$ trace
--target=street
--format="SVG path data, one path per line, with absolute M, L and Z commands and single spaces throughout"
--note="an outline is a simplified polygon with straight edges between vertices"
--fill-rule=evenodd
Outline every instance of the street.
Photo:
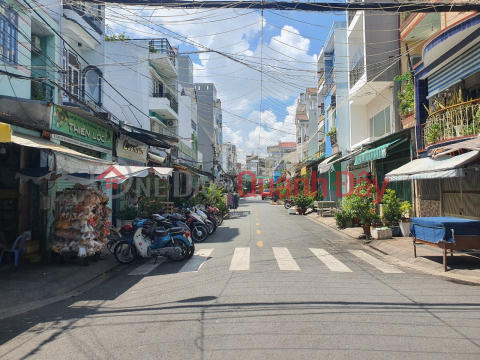
M 319 359 L 324 357 L 338 359 L 439 359 L 471 359 L 480 357 L 480 288 L 455 283 L 392 266 L 377 253 L 355 240 L 342 238 L 336 233 L 302 216 L 288 215 L 283 206 L 272 206 L 269 201 L 256 198 L 241 199 L 237 214 L 232 214 L 205 243 L 196 244 L 196 255 L 188 261 L 177 263 L 170 261 L 138 261 L 104 282 L 81 295 L 4 320 L 0 326 L 0 358 L 5 359 L 230 359 Z

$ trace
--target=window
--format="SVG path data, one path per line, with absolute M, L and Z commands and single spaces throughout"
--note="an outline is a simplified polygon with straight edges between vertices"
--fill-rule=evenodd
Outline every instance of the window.
M 17 50 L 18 36 L 16 28 L 17 28 L 18 18 L 17 14 L 8 6 L 4 4 L 0 4 L 0 60 L 6 63 L 13 64 L 17 64 Z
M 163 87 L 163 83 L 157 80 L 154 80 L 153 83 L 153 97 L 162 97 L 164 96 L 163 93 L 164 92 Z
M 101 104 L 101 73 L 99 69 L 95 67 L 91 67 L 84 70 L 84 97 L 86 100 L 95 102 L 99 107 Z
M 80 81 L 81 78 L 80 73 L 81 68 L 79 62 L 76 56 L 72 53 L 68 53 L 68 77 L 67 88 L 69 92 L 79 97 Z
M 375 115 L 374 117 L 370 118 L 370 137 L 379 137 L 385 134 L 390 132 L 390 105 Z

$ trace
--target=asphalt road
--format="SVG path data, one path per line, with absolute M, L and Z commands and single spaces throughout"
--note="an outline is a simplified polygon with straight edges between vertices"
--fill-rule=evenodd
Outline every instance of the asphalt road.
M 342 239 L 339 235 L 304 217 L 287 215 L 284 208 L 259 199 L 242 199 L 236 216 L 227 220 L 205 243 L 197 244 L 198 255 L 187 262 L 177 263 L 166 261 L 162 263 L 138 262 L 82 295 L 5 320 L 0 325 L 0 359 L 229 359 L 440 359 L 480 359 L 480 287 L 461 285 L 391 266 L 380 256 L 353 240 Z

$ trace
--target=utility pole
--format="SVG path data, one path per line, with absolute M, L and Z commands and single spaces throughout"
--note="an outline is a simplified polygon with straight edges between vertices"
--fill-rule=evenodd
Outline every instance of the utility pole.
M 214 177 L 215 179 L 215 173 L 216 157 L 216 150 L 215 143 L 212 143 L 213 151 L 212 168 L 212 174 Z

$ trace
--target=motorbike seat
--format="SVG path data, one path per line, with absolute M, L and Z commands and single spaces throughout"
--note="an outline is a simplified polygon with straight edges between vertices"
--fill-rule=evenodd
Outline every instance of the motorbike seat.
M 155 236 L 162 237 L 164 237 L 168 235 L 169 231 L 169 229 L 163 228 L 156 228 L 155 231 Z
M 180 234 L 184 232 L 184 228 L 182 227 L 173 227 L 170 229 L 170 233 L 173 234 Z

